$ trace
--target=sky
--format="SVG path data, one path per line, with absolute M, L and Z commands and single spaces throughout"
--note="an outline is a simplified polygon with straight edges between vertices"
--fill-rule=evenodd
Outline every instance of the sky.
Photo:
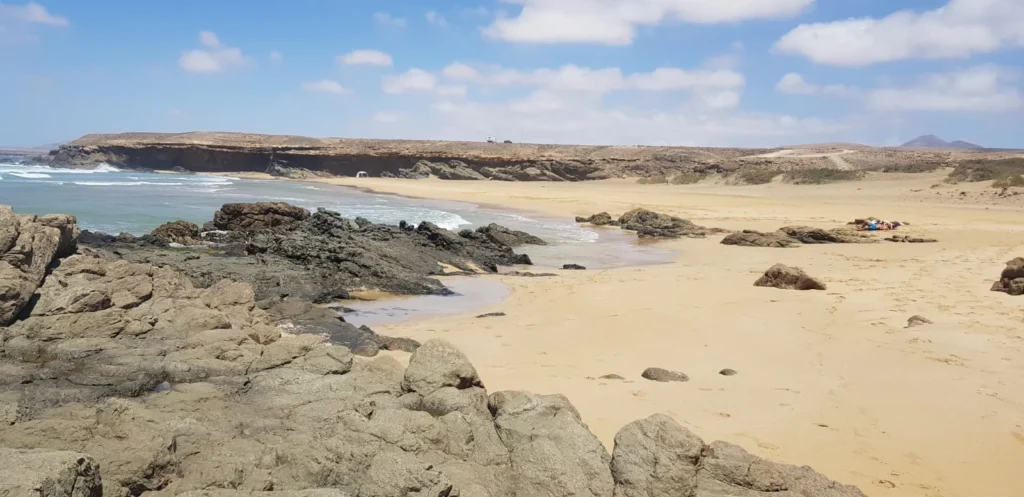
M 128 0 L 40 0 L 28 3 L 0 1 L 0 146 L 35 146 L 73 139 L 88 133 L 222 131 L 343 137 L 480 141 L 490 136 L 517 142 L 761 147 L 830 142 L 896 145 L 927 133 L 993 147 L 1024 148 L 1024 0 L 378 0 L 370 3 L 351 0 L 179 0 L 171 2 Z

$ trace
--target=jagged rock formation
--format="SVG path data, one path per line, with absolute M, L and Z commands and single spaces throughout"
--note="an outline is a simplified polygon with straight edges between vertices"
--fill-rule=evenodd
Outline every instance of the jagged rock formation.
M 1006 268 L 1001 273 L 1000 278 L 993 286 L 991 290 L 1005 293 L 1016 296 L 1020 295 L 1024 295 L 1024 257 L 1019 257 L 1007 262 Z
M 767 270 L 754 284 L 755 286 L 794 290 L 826 290 L 826 285 L 818 280 L 806 274 L 802 269 L 788 266 L 781 264 L 776 264 Z
M 99 466 L 95 460 L 88 455 L 65 451 L 52 451 L 25 449 L 20 450 L 0 448 L 0 496 L 11 497 L 102 497 L 102 484 Z
M 725 231 L 719 229 L 703 227 L 681 218 L 640 208 L 626 212 L 616 220 L 612 220 L 611 216 L 607 213 L 603 212 L 587 217 L 576 217 L 576 223 L 589 223 L 600 226 L 607 225 L 620 226 L 622 229 L 637 232 L 639 238 L 703 238 L 712 233 L 720 233 Z
M 201 232 L 199 227 L 193 223 L 182 221 L 172 221 L 164 224 L 158 227 L 151 232 L 152 237 L 169 244 L 174 243 L 185 245 L 195 245 L 201 242 Z
M 463 354 L 445 341 L 431 340 L 416 349 L 405 368 L 393 359 L 355 360 L 347 348 L 326 342 L 323 336 L 282 334 L 248 285 L 224 280 L 201 290 L 171 268 L 104 258 L 81 248 L 75 256 L 43 261 L 54 270 L 44 277 L 33 304 L 12 325 L 0 328 L 0 438 L 0 489 L 13 488 L 13 494 L 80 497 L 99 497 L 96 463 L 101 469 L 103 496 L 128 497 L 149 493 L 203 497 L 378 497 L 403 496 L 556 497 L 782 495 L 809 497 L 863 497 L 856 489 L 837 484 L 807 468 L 777 465 L 718 442 L 707 445 L 668 419 L 657 417 L 632 424 L 619 433 L 613 455 L 606 451 L 565 396 L 486 391 L 477 371 Z
M 798 246 L 802 244 L 853 244 L 876 243 L 878 240 L 865 233 L 847 229 L 834 229 L 828 230 L 799 226 L 782 227 L 778 231 L 768 233 L 751 230 L 746 230 L 728 235 L 720 242 L 725 245 L 756 247 L 788 248 Z
M 743 231 L 730 234 L 723 238 L 722 244 L 727 245 L 755 247 L 789 248 L 798 246 L 802 243 L 781 231 L 767 233 L 751 230 L 745 230 Z
M 25 307 L 41 283 L 50 264 L 56 258 L 67 256 L 75 250 L 79 231 L 74 217 L 66 215 L 50 215 L 41 217 L 32 215 L 15 215 L 9 206 L 0 205 L 0 327 L 12 322 Z

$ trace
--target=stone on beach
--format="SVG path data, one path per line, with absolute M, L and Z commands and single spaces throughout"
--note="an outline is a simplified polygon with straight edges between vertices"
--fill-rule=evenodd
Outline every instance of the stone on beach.
M 826 290 L 826 285 L 818 280 L 806 274 L 802 269 L 788 266 L 781 264 L 776 264 L 767 270 L 762 277 L 757 280 L 754 285 L 760 287 L 769 287 L 781 289 L 798 290 Z
M 1024 295 L 1024 257 L 1019 257 L 1007 262 L 1005 269 L 1001 272 L 999 280 L 995 282 L 992 287 L 992 291 L 1002 292 L 1010 295 L 1017 296 Z
M 686 374 L 661 368 L 653 367 L 645 370 L 641 375 L 644 379 L 659 382 L 685 382 L 689 381 L 689 377 Z

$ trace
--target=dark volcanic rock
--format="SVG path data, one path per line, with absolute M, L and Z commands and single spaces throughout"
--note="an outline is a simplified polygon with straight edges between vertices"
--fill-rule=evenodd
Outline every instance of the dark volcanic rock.
M 791 226 L 781 228 L 780 231 L 802 243 L 809 244 L 826 244 L 837 243 L 841 244 L 854 243 L 875 243 L 878 241 L 869 235 L 864 233 L 846 229 L 838 229 L 826 230 L 818 228 L 813 228 L 801 226 Z
M 998 281 L 993 286 L 991 290 L 1005 293 L 1016 296 L 1024 295 L 1024 257 L 1019 257 L 1007 262 L 1007 266 L 1002 272 Z
M 477 228 L 476 233 L 483 235 L 493 242 L 503 246 L 514 247 L 522 245 L 547 245 L 547 242 L 540 238 L 525 232 L 514 230 L 492 223 L 489 225 Z M 466 234 L 459 234 L 466 238 Z
M 689 377 L 684 373 L 672 371 L 660 368 L 648 368 L 643 372 L 641 376 L 646 379 L 659 382 L 685 382 L 689 381 Z
M 225 278 L 252 284 L 258 300 L 288 297 L 294 300 L 322 303 L 347 298 L 349 289 L 372 288 L 400 294 L 448 294 L 452 293 L 432 276 L 444 274 L 441 263 L 469 273 L 482 271 L 496 272 L 499 266 L 530 265 L 528 255 L 515 253 L 507 243 L 531 241 L 531 236 L 495 225 L 482 231 L 467 231 L 457 234 L 426 222 L 414 227 L 405 223 L 401 226 L 375 224 L 360 218 L 353 220 L 342 218 L 338 213 L 322 209 L 300 221 L 306 211 L 286 204 L 229 204 L 216 214 L 220 226 L 237 226 L 247 230 L 257 226 L 278 225 L 253 231 L 231 231 L 217 238 L 218 244 L 199 251 L 164 250 L 166 243 L 152 236 L 122 240 L 106 235 L 88 233 L 82 241 L 86 245 L 104 250 L 126 260 L 172 267 L 190 277 L 197 286 L 205 287 Z
M 739 373 L 736 371 L 732 369 L 726 368 L 727 369 L 722 369 L 719 373 L 720 375 L 725 376 L 733 376 Z
M 578 264 L 574 264 L 570 263 L 571 264 L 564 264 L 562 268 L 564 270 L 586 270 L 587 268 L 583 266 Z
M 770 287 L 782 289 L 801 290 L 826 290 L 826 285 L 818 280 L 807 275 L 802 269 L 786 266 L 782 264 L 776 264 L 767 270 L 762 277 L 757 280 L 753 285 L 761 287 Z
M 885 239 L 885 241 L 900 243 L 936 243 L 939 241 L 936 239 L 924 238 L 907 236 L 903 235 L 895 235 Z
M 623 229 L 637 232 L 640 238 L 677 238 L 682 237 L 703 238 L 710 233 L 715 233 L 720 231 L 699 226 L 687 220 L 676 217 L 640 208 L 625 213 L 619 218 L 618 223 Z
M 767 233 L 750 230 L 743 230 L 745 231 L 729 234 L 720 242 L 725 245 L 729 245 L 753 247 L 763 247 L 786 248 L 799 246 L 800 242 L 783 232 L 779 231 Z
M 491 313 L 482 314 L 475 317 L 477 318 L 481 318 L 498 317 L 502 317 L 506 316 L 506 313 L 502 312 L 493 312 Z
M 9 206 L 0 205 L 0 327 L 10 324 L 28 304 L 36 290 L 42 283 L 48 269 L 54 260 L 72 254 L 76 248 L 79 232 L 75 217 L 66 215 L 50 215 L 41 217 L 32 215 L 16 215 Z
M 618 225 L 618 221 L 613 219 L 607 212 L 601 212 L 588 217 L 577 216 L 574 220 L 578 223 L 589 223 L 597 226 Z
M 183 245 L 194 245 L 201 242 L 201 236 L 200 229 L 196 224 L 181 220 L 166 223 L 158 227 L 151 232 L 151 236 L 167 243 L 175 243 Z
M 287 226 L 308 219 L 310 215 L 309 211 L 302 208 L 283 203 L 261 202 L 263 203 L 242 203 L 226 204 L 214 214 L 214 225 L 218 230 L 252 232 L 283 226 Z

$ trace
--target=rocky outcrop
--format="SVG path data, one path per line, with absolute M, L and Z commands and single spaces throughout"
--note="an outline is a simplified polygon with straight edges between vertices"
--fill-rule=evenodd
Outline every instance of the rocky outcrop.
M 652 211 L 641 208 L 626 212 L 615 221 L 605 211 L 589 217 L 577 217 L 575 222 L 599 225 L 617 225 L 623 229 L 636 232 L 639 238 L 703 238 L 712 233 L 720 233 L 725 231 L 719 229 L 702 227 L 682 218 Z
M 99 465 L 92 457 L 74 452 L 0 448 L 0 496 L 9 497 L 102 497 L 103 491 Z
M 16 215 L 9 206 L 0 205 L 0 326 L 8 325 L 22 312 L 43 280 L 46 272 L 55 258 L 67 256 L 75 250 L 79 231 L 74 217 L 65 215 L 36 216 L 32 215 Z
M 775 463 L 750 454 L 740 447 L 723 442 L 707 443 L 666 415 L 657 414 L 645 419 L 633 422 L 625 427 L 616 435 L 611 468 L 616 483 L 614 495 L 618 497 L 675 497 L 680 496 L 713 497 L 741 496 L 748 497 L 764 497 L 784 495 L 798 497 L 824 496 L 835 497 L 865 497 L 859 489 L 832 481 L 809 468 Z
M 232 230 L 218 236 L 217 244 L 200 251 L 166 250 L 162 241 L 154 237 L 124 238 L 88 233 L 83 243 L 91 247 L 102 249 L 105 255 L 117 259 L 168 266 L 186 274 L 198 287 L 207 287 L 224 278 L 248 283 L 255 289 L 257 300 L 288 298 L 308 302 L 323 303 L 347 297 L 351 289 L 378 289 L 400 294 L 451 294 L 450 290 L 432 277 L 444 274 L 444 266 L 450 266 L 469 273 L 497 271 L 498 266 L 531 265 L 529 256 L 515 253 L 510 244 L 543 243 L 539 238 L 496 225 L 454 233 L 427 222 L 414 226 L 403 222 L 397 226 L 372 223 L 362 218 L 346 219 L 335 212 L 320 209 L 312 215 L 306 210 L 286 204 L 228 204 L 215 214 L 215 227 Z
M 406 368 L 392 358 L 355 360 L 348 348 L 329 342 L 329 335 L 285 333 L 266 308 L 290 304 L 288 300 L 257 303 L 251 286 L 223 279 L 203 289 L 169 267 L 113 259 L 84 247 L 71 256 L 59 251 L 42 265 L 53 268 L 34 293 L 39 296 L 8 326 L 0 327 L 0 459 L 0 493 L 18 496 L 127 497 L 151 493 L 205 497 L 477 496 L 481 497 L 659 495 L 760 495 L 764 492 L 787 492 L 804 497 L 862 497 L 854 488 L 841 486 L 807 468 L 777 465 L 720 442 L 707 445 L 669 420 L 641 421 L 623 429 L 610 456 L 565 396 L 509 392 L 488 393 L 476 367 L 452 344 L 432 339 L 414 351 Z M 296 305 L 293 315 L 314 314 L 309 306 Z M 680 487 L 691 483 L 696 492 L 678 493 Z
M 413 179 L 434 176 L 441 179 L 450 180 L 484 180 L 488 178 L 473 169 L 464 162 L 459 160 L 453 160 L 445 162 L 433 162 L 425 160 L 420 160 L 412 168 L 399 171 L 399 176 Z
M 720 242 L 725 245 L 729 245 L 751 247 L 760 247 L 787 248 L 799 246 L 800 242 L 781 231 L 767 233 L 750 230 L 743 230 L 745 231 L 729 234 Z
M 578 223 L 588 223 L 596 226 L 617 225 L 618 221 L 614 220 L 607 212 L 602 212 L 586 217 L 578 216 L 574 219 Z
M 189 246 L 201 243 L 201 234 L 199 226 L 193 223 L 181 220 L 166 223 L 158 227 L 151 232 L 151 236 L 168 244 L 173 243 Z
M 228 231 L 251 232 L 265 230 L 281 226 L 288 226 L 305 220 L 310 217 L 310 213 L 305 209 L 284 203 L 261 202 L 263 203 L 238 203 L 226 204 L 215 213 L 213 222 L 216 229 Z
M 299 167 L 289 167 L 279 162 L 275 161 L 266 169 L 265 173 L 271 176 L 296 180 L 303 180 L 331 176 L 330 174 L 316 171 L 312 171 L 308 169 Z
M 762 277 L 757 280 L 753 285 L 761 287 L 769 287 L 781 289 L 800 290 L 826 290 L 826 285 L 818 280 L 807 275 L 802 269 L 788 266 L 781 264 L 776 264 L 767 270 Z
M 867 234 L 847 229 L 837 229 L 827 230 L 802 226 L 781 227 L 779 231 L 800 242 L 806 244 L 836 244 L 859 243 L 875 243 L 878 241 Z
M 898 243 L 937 243 L 938 239 L 916 237 L 903 235 L 895 235 L 884 239 L 886 241 Z
M 511 229 L 492 223 L 491 224 L 477 228 L 476 232 L 484 236 L 489 240 L 497 244 L 509 247 L 514 247 L 524 245 L 547 245 L 547 242 L 540 238 L 525 232 Z M 464 238 L 470 236 L 465 234 L 460 233 Z
M 992 291 L 1001 292 L 1016 296 L 1024 295 L 1024 257 L 1019 257 L 1007 262 L 1006 268 L 1002 272 L 999 280 L 992 286 Z

